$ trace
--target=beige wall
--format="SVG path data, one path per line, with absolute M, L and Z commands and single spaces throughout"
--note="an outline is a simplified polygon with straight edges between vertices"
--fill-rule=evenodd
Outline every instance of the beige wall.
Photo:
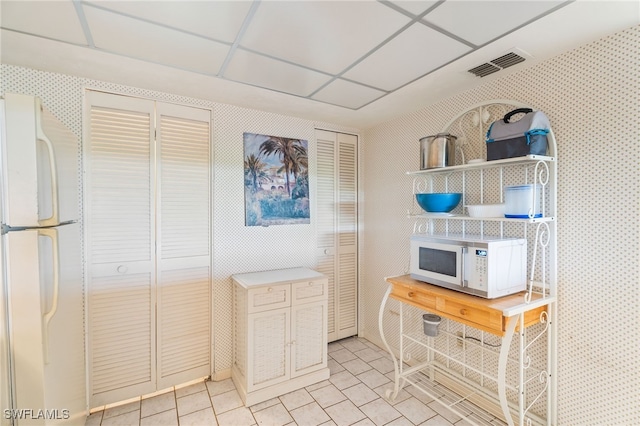
M 412 203 L 412 183 L 404 172 L 419 169 L 419 138 L 442 131 L 450 120 L 475 104 L 494 99 L 513 99 L 544 111 L 550 118 L 558 144 L 558 419 L 560 425 L 637 424 L 640 420 L 640 285 L 640 243 L 637 217 L 640 204 L 639 176 L 640 120 L 640 26 L 602 39 L 503 78 L 497 78 L 479 87 L 426 108 L 368 129 L 363 135 L 364 189 L 364 231 L 361 276 L 364 336 L 378 342 L 377 316 L 379 304 L 386 287 L 383 277 L 405 273 L 408 263 L 408 239 L 413 225 L 405 216 Z

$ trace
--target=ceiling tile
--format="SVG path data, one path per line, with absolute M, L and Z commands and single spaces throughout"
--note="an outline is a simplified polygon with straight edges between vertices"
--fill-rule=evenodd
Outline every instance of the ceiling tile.
M 308 96 L 331 78 L 329 75 L 324 74 L 240 49 L 237 49 L 224 74 L 224 78 L 261 87 L 301 96 Z
M 440 5 L 425 16 L 424 20 L 452 33 L 476 45 L 482 45 L 500 36 L 533 19 L 564 2 L 564 1 L 455 1 L 449 0 Z
M 438 2 L 437 0 L 431 1 L 417 1 L 390 1 L 394 4 L 411 13 L 415 15 L 419 15 L 431 7 Z
M 234 41 L 243 22 L 251 6 L 251 1 L 113 1 L 92 1 L 91 4 L 136 17 L 229 43 Z
M 469 47 L 417 22 L 343 75 L 346 78 L 360 82 L 389 91 L 393 90 L 426 74 L 471 50 Z
M 5 28 L 76 44 L 84 45 L 88 44 L 72 1 L 1 1 L 1 26 Z
M 340 79 L 336 79 L 312 96 L 312 99 L 352 109 L 357 109 L 385 95 L 385 92 Z
M 229 50 L 229 46 L 202 38 L 141 21 L 103 10 L 88 6 L 84 6 L 85 15 L 87 19 L 94 43 L 97 48 L 135 58 L 172 66 L 179 68 L 213 75 L 217 74 Z
M 349 65 L 375 47 L 410 21 L 408 17 L 378 2 L 366 1 L 274 1 L 261 3 L 246 32 L 240 43 L 244 47 L 308 67 L 333 74 L 341 72 Z

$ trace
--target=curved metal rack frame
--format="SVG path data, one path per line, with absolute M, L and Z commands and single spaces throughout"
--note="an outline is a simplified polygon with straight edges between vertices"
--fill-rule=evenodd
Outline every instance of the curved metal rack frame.
M 400 302 L 400 343 L 397 356 L 384 336 L 384 312 L 391 290 L 390 284 L 382 300 L 379 313 L 379 328 L 382 340 L 393 359 L 395 376 L 394 387 L 386 392 L 386 398 L 394 399 L 405 384 L 411 384 L 447 407 L 461 417 L 467 417 L 468 410 L 457 408 L 464 401 L 474 402 L 478 394 L 485 400 L 497 401 L 499 408 L 496 414 L 510 425 L 557 424 L 556 387 L 557 375 L 555 358 L 557 350 L 556 332 L 557 260 L 557 180 L 556 141 L 552 131 L 548 136 L 548 156 L 531 155 L 501 160 L 465 163 L 465 158 L 486 159 L 485 134 L 489 124 L 513 109 L 528 106 L 516 102 L 499 100 L 477 105 L 464 112 L 450 122 L 444 131 L 458 136 L 456 165 L 444 168 L 413 171 L 406 174 L 414 177 L 413 194 L 424 192 L 463 192 L 462 207 L 466 204 L 471 192 L 483 204 L 489 199 L 503 203 L 502 189 L 515 170 L 522 184 L 533 183 L 542 185 L 542 217 L 536 219 L 531 211 L 528 218 L 478 218 L 465 215 L 461 206 L 449 214 L 424 213 L 415 201 L 406 216 L 414 220 L 413 233 L 449 233 L 504 236 L 524 235 L 530 242 L 528 288 L 521 305 L 504 313 L 507 322 L 505 334 L 501 339 L 499 351 L 480 345 L 480 360 L 461 359 L 457 352 L 460 336 L 444 332 L 447 343 L 444 350 L 436 347 L 434 338 L 405 331 L 405 310 Z M 436 373 L 463 384 L 474 392 L 460 397 L 452 395 L 444 401 L 439 398 L 443 388 L 433 386 Z M 528 331 L 524 322 L 524 312 L 544 305 L 548 308 L 540 317 L 539 325 Z M 485 353 L 498 358 L 497 369 L 488 373 L 492 366 L 485 365 Z M 542 358 L 543 367 L 535 369 L 532 357 Z M 415 359 L 411 354 L 414 348 L 423 353 L 421 359 Z M 487 382 L 497 387 L 497 393 L 487 389 Z M 485 332 L 480 331 L 480 341 L 485 341 Z M 451 367 L 463 365 L 462 373 Z M 536 191 L 532 191 L 532 206 L 535 202 Z M 540 294 L 533 302 L 532 293 Z M 473 344 L 465 340 L 462 347 Z M 457 346 L 455 351 L 450 350 L 453 343 Z M 415 327 L 416 319 L 411 317 L 411 322 Z M 512 349 L 518 356 L 509 355 Z M 463 335 L 466 329 L 467 325 L 462 325 Z

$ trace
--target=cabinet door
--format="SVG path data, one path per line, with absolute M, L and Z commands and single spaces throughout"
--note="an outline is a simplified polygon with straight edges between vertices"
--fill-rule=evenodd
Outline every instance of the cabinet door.
M 247 366 L 248 392 L 267 387 L 288 380 L 290 376 L 290 307 L 250 314 L 248 324 L 248 360 Z
M 358 216 L 357 193 L 357 136 L 317 130 L 318 186 L 318 239 L 317 270 L 327 276 L 329 281 L 328 320 L 328 340 L 332 341 L 357 334 L 358 299 L 357 286 L 357 274 L 358 270 L 357 255 L 358 233 L 357 222 Z
M 90 106 L 85 147 L 85 212 L 88 319 L 88 359 L 90 394 L 90 406 L 94 407 L 155 391 L 156 378 L 155 339 L 155 290 L 153 189 L 155 184 L 152 160 L 155 156 L 152 131 L 154 102 L 87 91 L 87 99 Z
M 292 306 L 291 313 L 291 333 L 292 337 L 291 344 L 291 378 L 327 367 L 327 305 L 326 301 L 312 303 Z
M 156 206 L 158 225 L 156 236 L 158 301 L 158 347 L 157 351 L 158 369 L 158 390 L 202 377 L 210 374 L 211 323 L 210 308 L 211 303 L 210 278 L 210 155 L 210 111 L 176 105 L 158 103 L 156 136 L 158 177 Z

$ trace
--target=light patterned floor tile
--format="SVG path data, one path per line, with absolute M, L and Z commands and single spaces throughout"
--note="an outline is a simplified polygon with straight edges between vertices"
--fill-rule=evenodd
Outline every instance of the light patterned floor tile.
M 366 418 L 354 424 L 353 426 L 377 426 L 368 418 Z
M 391 382 L 388 378 L 376 370 L 372 369 L 369 370 L 357 375 L 357 378 L 369 387 L 369 388 L 374 389 L 382 385 Z
M 177 399 L 177 407 L 179 416 L 183 416 L 191 413 L 197 411 L 204 409 L 211 406 L 210 398 L 207 391 L 205 386 L 205 390 L 182 397 Z
M 330 354 L 332 359 L 341 364 L 351 360 L 357 359 L 357 356 L 352 353 L 352 352 L 348 350 L 343 348 L 343 349 L 333 352 Z
M 443 417 L 439 415 L 438 415 L 434 417 L 421 424 L 420 426 L 455 426 L 450 422 Z
M 179 398 L 190 395 L 207 390 L 204 382 L 200 382 L 183 387 L 175 389 L 176 397 Z
M 349 351 L 354 352 L 367 348 L 367 345 L 366 345 L 356 338 L 348 338 L 340 341 L 340 342 L 344 348 L 348 349 Z
M 216 426 L 217 422 L 212 408 L 210 407 L 205 409 L 194 412 L 179 418 L 179 422 L 180 426 Z
M 328 354 L 331 354 L 333 352 L 343 349 L 343 347 L 340 343 L 336 342 L 332 342 L 328 344 L 328 348 L 327 350 Z
M 360 408 L 376 425 L 380 426 L 390 422 L 402 416 L 400 415 L 402 414 L 381 398 L 379 398 L 360 407 Z
M 362 360 L 358 358 L 342 363 L 343 367 L 354 375 L 358 375 L 373 368 L 368 364 Z
M 290 414 L 285 407 L 281 404 L 277 404 L 261 410 L 253 412 L 253 415 L 256 421 L 259 426 L 283 426 L 291 423 L 293 419 Z
M 345 368 L 339 363 L 333 359 L 329 359 L 327 364 L 330 370 L 330 374 L 332 375 L 345 370 Z
M 325 408 L 347 399 L 348 398 L 333 385 L 331 383 L 330 385 L 310 392 L 311 395 L 317 402 L 321 407 Z
M 140 424 L 140 410 L 135 410 L 137 411 L 132 411 L 122 414 L 115 416 L 110 417 L 103 419 L 101 425 L 106 426 L 136 426 Z
M 142 418 L 140 422 L 140 426 L 178 426 L 177 410 L 175 408 L 168 411 L 158 413 L 151 416 Z
M 368 403 L 373 401 L 379 398 L 379 395 L 378 395 L 364 384 L 360 383 L 360 384 L 353 386 L 342 391 L 356 406 L 361 406 Z
M 140 411 L 140 400 L 137 401 L 109 408 L 104 410 L 103 421 L 111 417 L 114 417 L 134 411 Z
M 466 418 L 461 418 L 422 392 L 410 386 L 401 390 L 394 401 L 386 401 L 386 390 L 393 389 L 394 369 L 390 355 L 364 339 L 350 338 L 329 344 L 328 364 L 331 372 L 329 379 L 247 408 L 242 405 L 242 401 L 231 379 L 199 382 L 161 394 L 157 394 L 92 414 L 86 419 L 85 426 L 177 425 L 186 426 L 251 426 L 255 425 L 276 426 L 368 426 L 372 425 L 405 426 L 416 424 L 423 426 L 467 426 L 469 417 L 474 423 L 489 426 L 505 426 L 502 422 L 481 411 L 472 404 L 464 402 L 457 405 Z M 458 396 L 436 384 L 426 380 L 425 385 L 447 404 L 459 400 Z
M 308 404 L 291 411 L 290 413 L 293 417 L 298 425 L 310 426 L 314 426 L 319 425 L 331 420 L 329 416 L 321 407 L 318 403 L 314 402 L 309 404 Z
M 401 388 L 396 396 L 393 400 L 387 400 L 387 391 L 393 391 L 393 383 L 391 382 L 376 388 L 374 390 L 377 394 L 388 402 L 392 405 L 395 405 L 409 398 L 414 397 L 409 393 Z
M 361 411 L 350 401 L 347 400 L 325 409 L 326 412 L 336 424 L 338 426 L 347 426 L 365 418 L 365 414 Z
M 389 373 L 394 372 L 394 366 L 393 362 L 389 359 L 385 358 L 379 358 L 370 362 L 369 363 L 371 366 L 382 374 L 386 374 Z
M 209 392 L 210 396 L 214 397 L 213 396 L 228 392 L 236 389 L 231 378 L 220 381 L 207 381 L 206 386 Z
M 237 391 L 233 390 L 228 392 L 211 397 L 211 402 L 213 406 L 216 415 L 235 409 L 242 406 L 242 401 Z
M 347 371 L 343 371 L 333 375 L 329 377 L 330 382 L 340 390 L 353 386 L 361 382 L 353 375 Z
M 331 385 L 331 383 L 329 380 L 325 380 L 323 381 L 322 381 L 306 387 L 305 389 L 309 392 L 311 392 L 321 388 L 324 387 Z
M 218 424 L 221 426 L 251 426 L 257 424 L 251 412 L 248 408 L 244 407 L 240 407 L 235 409 L 221 414 L 217 416 Z
M 400 413 L 414 424 L 420 424 L 437 415 L 437 413 L 414 397 L 413 397 L 394 405 L 394 408 L 400 412 Z
M 254 413 L 258 411 L 262 410 L 277 404 L 281 404 L 281 402 L 279 398 L 275 397 L 275 398 L 270 399 L 254 405 L 249 407 L 253 414 Z
M 166 411 L 173 409 L 176 409 L 176 396 L 174 392 L 171 392 L 159 395 L 158 395 L 141 401 L 141 417 L 143 418 Z
M 99 426 L 102 420 L 103 414 L 104 414 L 104 410 L 102 411 L 96 412 L 87 417 L 87 418 L 85 422 L 85 426 Z
M 414 426 L 414 424 L 405 417 L 398 417 L 400 418 L 394 420 L 386 425 L 384 426 Z
M 313 399 L 309 393 L 306 389 L 301 389 L 296 391 L 288 393 L 279 397 L 286 408 L 290 411 L 307 404 L 313 402 Z
M 354 352 L 354 355 L 366 362 L 370 362 L 377 359 L 379 359 L 383 356 L 377 351 L 367 347 L 368 348 L 364 349 Z

